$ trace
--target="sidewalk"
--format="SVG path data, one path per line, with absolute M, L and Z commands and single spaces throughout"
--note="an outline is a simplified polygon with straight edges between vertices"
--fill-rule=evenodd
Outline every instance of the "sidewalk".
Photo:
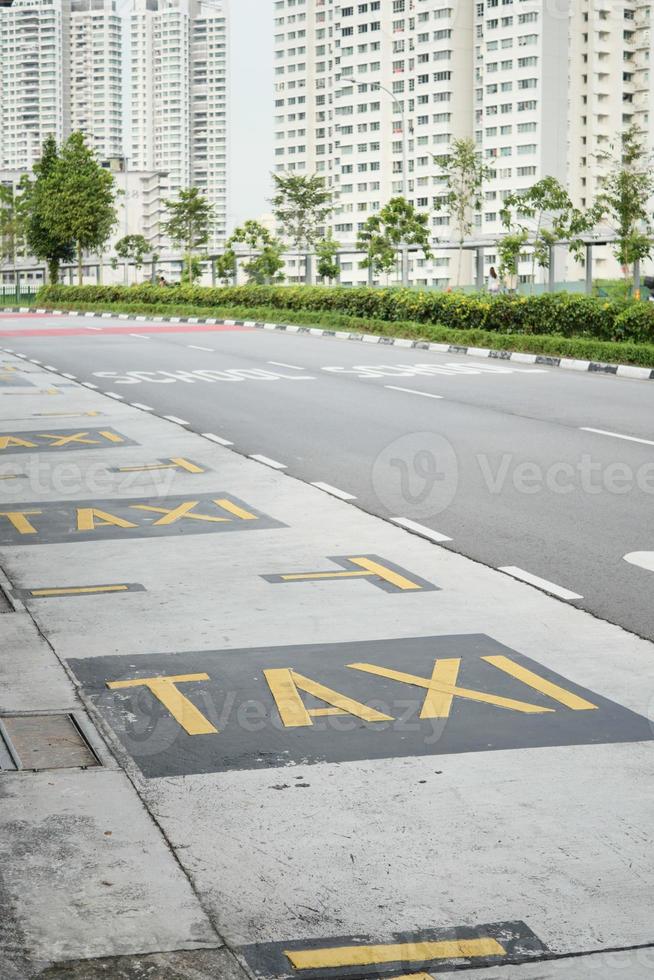
M 18 610 L 0 614 L 0 714 L 24 771 L 13 771 L 5 749 L 0 777 L 0 949 L 1 977 L 289 978 L 448 976 L 454 966 L 469 967 L 479 980 L 651 976 L 651 950 L 606 953 L 654 943 L 650 907 L 654 873 L 651 849 L 653 645 L 188 431 L 5 354 L 0 367 L 0 536 L 0 562 Z M 80 729 L 62 733 L 47 716 L 73 713 Z M 542 957 L 599 953 L 552 962 Z M 29 769 L 32 759 L 58 768 Z

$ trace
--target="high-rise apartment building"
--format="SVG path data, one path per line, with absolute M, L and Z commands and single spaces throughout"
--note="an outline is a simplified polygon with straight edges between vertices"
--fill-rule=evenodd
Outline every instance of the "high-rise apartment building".
M 14 0 L 0 5 L 0 166 L 22 169 L 30 168 L 38 158 L 43 140 L 52 133 L 59 143 L 77 128 L 84 132 L 102 158 L 121 153 L 122 141 L 120 21 L 116 13 L 114 0 Z
M 569 188 L 575 205 L 590 206 L 605 166 L 600 159 L 631 121 L 641 126 L 652 143 L 649 120 L 650 72 L 650 17 L 652 0 L 380 0 L 275 0 L 275 170 L 323 174 L 335 193 L 334 235 L 346 247 L 351 247 L 362 224 L 394 195 L 405 193 L 419 209 L 429 211 L 435 247 L 433 260 L 411 259 L 411 281 L 424 285 L 452 286 L 458 278 L 456 250 L 437 250 L 437 242 L 451 242 L 457 235 L 442 204 L 443 187 L 435 157 L 446 154 L 453 138 L 470 137 L 491 171 L 472 235 L 487 243 L 485 265 L 498 264 L 493 243 L 502 230 L 500 214 L 507 193 L 527 188 L 544 176 L 554 176 Z M 343 256 L 342 282 L 363 282 L 366 278 L 355 257 Z M 597 250 L 597 274 L 615 273 L 613 260 Z M 578 276 L 581 271 L 559 257 L 559 274 Z M 472 254 L 461 269 L 462 282 L 472 281 Z M 522 280 L 531 276 L 531 262 L 519 266 Z
M 213 226 L 210 246 L 220 245 L 226 238 L 227 200 L 227 15 L 224 2 L 205 0 L 134 0 L 131 16 L 131 142 L 130 165 L 138 170 L 167 171 L 172 196 L 181 188 L 197 186 L 213 207 Z

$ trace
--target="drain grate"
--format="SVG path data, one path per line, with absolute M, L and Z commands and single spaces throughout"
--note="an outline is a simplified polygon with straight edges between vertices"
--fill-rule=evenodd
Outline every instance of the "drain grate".
M 0 717 L 0 770 L 40 770 L 95 767 L 101 764 L 74 716 L 69 713 L 54 714 L 8 715 Z

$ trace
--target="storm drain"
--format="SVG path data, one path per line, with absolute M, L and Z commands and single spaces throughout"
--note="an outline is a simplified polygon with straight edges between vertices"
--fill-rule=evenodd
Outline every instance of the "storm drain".
M 41 770 L 98 767 L 101 763 L 85 737 L 75 717 L 69 713 L 56 714 L 8 715 L 0 717 L 0 770 Z

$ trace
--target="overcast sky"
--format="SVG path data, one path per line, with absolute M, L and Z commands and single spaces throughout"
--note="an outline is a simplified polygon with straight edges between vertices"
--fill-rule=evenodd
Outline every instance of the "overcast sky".
M 273 0 L 230 0 L 231 28 L 231 72 L 230 76 L 231 100 L 230 162 L 231 166 L 230 203 L 228 221 L 230 227 L 248 218 L 257 218 L 264 213 L 269 213 L 270 177 L 273 161 Z

